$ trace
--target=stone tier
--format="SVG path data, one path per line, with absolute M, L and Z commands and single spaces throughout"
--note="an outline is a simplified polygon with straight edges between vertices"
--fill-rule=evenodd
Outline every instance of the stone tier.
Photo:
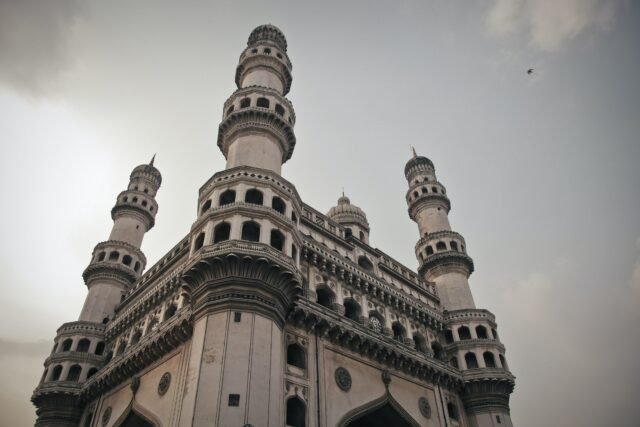
M 147 232 L 155 225 L 155 217 L 158 211 L 158 204 L 152 196 L 144 192 L 132 190 L 125 190 L 118 195 L 116 204 L 111 211 L 111 216 L 114 221 L 121 216 L 132 216 L 142 221 L 145 225 Z
M 263 42 L 257 45 L 248 47 L 241 55 L 239 64 L 236 69 L 235 82 L 238 88 L 241 88 L 243 80 L 247 74 L 257 69 L 264 69 L 268 70 L 277 76 L 282 83 L 283 91 L 283 95 L 286 95 L 290 90 L 292 83 L 292 65 L 285 51 L 279 49 L 275 46 L 266 42 Z

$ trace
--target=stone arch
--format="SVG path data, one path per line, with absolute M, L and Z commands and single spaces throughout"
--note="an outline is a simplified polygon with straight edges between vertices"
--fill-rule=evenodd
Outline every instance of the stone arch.
M 163 425 L 160 419 L 147 409 L 142 406 L 134 400 L 123 412 L 119 418 L 113 424 L 114 427 L 162 427 Z
M 395 400 L 388 391 L 383 396 L 354 409 L 346 413 L 337 424 L 337 427 L 362 427 L 366 426 L 375 427 L 391 426 L 398 427 L 420 427 L 420 424 L 411 417 L 409 413 Z M 371 420 L 375 421 L 372 424 Z
M 326 284 L 320 284 L 316 286 L 316 302 L 321 305 L 328 308 L 333 309 L 333 305 L 336 300 L 336 295 L 334 291 Z

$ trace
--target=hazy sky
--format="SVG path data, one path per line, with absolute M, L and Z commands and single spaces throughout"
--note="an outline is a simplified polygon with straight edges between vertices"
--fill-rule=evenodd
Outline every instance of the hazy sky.
M 223 103 L 234 90 L 235 66 L 252 28 L 268 22 L 282 28 L 288 40 L 294 79 L 290 97 L 296 110 L 297 149 L 282 174 L 296 185 L 304 201 L 325 213 L 336 201 L 343 186 L 350 199 L 365 210 L 371 224 L 371 243 L 414 269 L 417 264 L 413 249 L 419 235 L 407 212 L 403 169 L 412 145 L 431 160 L 452 201 L 451 226 L 465 237 L 477 268 L 470 281 L 477 305 L 495 312 L 510 366 L 517 378 L 511 405 L 515 426 L 637 426 L 637 392 L 640 387 L 640 136 L 640 4 L 632 1 L 579 0 L 391 1 L 201 1 L 128 1 L 0 0 L 0 190 L 2 197 L 0 284 L 4 301 L 0 317 L 0 425 L 32 425 L 36 415 L 28 399 L 41 374 L 57 327 L 78 317 L 86 292 L 81 276 L 95 244 L 108 238 L 115 196 L 126 187 L 131 169 L 157 153 L 156 165 L 163 174 L 156 225 L 142 243 L 150 265 L 182 238 L 195 220 L 198 187 L 225 164 L 215 142 Z

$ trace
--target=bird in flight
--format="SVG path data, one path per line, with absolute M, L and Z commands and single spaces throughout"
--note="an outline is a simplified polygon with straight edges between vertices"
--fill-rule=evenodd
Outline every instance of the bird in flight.
M 529 68 L 527 71 L 527 74 L 533 74 L 534 70 L 533 68 Z

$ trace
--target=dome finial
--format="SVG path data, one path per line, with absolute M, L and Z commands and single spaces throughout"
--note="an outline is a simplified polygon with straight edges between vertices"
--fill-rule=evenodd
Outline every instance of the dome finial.
M 153 155 L 151 160 L 149 164 L 150 166 L 154 166 L 155 156 L 156 158 L 156 153 L 153 154 L 155 155 Z
M 414 146 L 411 146 L 412 151 L 413 155 L 414 160 L 417 156 L 417 154 Z

